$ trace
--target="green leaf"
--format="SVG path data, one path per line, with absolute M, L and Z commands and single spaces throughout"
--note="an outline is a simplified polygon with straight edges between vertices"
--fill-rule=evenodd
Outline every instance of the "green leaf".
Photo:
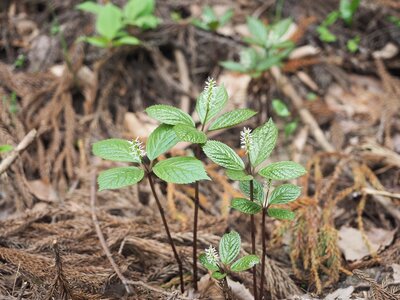
M 256 67 L 256 70 L 262 72 L 266 71 L 267 70 L 276 65 L 278 65 L 281 63 L 282 59 L 279 55 L 276 55 L 272 56 L 266 57 L 259 62 Z
M 211 140 L 207 141 L 203 148 L 204 153 L 215 163 L 227 169 L 238 170 L 244 170 L 245 166 L 241 158 L 237 155 L 233 149 L 221 142 Z
M 211 79 L 207 84 L 203 92 L 199 96 L 197 100 L 196 106 L 196 110 L 199 116 L 200 120 L 202 124 L 206 124 L 221 111 L 227 102 L 228 96 L 226 89 L 222 86 L 215 86 L 215 82 Z
M 212 271 L 219 271 L 219 267 L 218 266 L 215 262 L 211 262 L 207 259 L 207 255 L 205 253 L 201 253 L 203 254 L 200 254 L 199 259 L 200 262 L 207 270 Z
M 304 167 L 299 164 L 292 161 L 280 161 L 282 162 L 277 162 L 269 164 L 268 166 L 259 171 L 260 175 L 268 179 L 275 180 L 288 180 L 296 178 L 306 174 Z
M 281 117 L 287 117 L 291 115 L 291 114 L 288 108 L 284 102 L 279 99 L 273 99 L 272 102 L 272 106 L 277 115 Z
M 249 269 L 253 267 L 257 264 L 260 263 L 260 260 L 258 256 L 254 255 L 246 255 L 235 262 L 231 267 L 231 271 L 236 272 L 241 272 Z
M 120 8 L 116 6 L 111 3 L 109 3 L 101 8 L 96 21 L 96 29 L 98 33 L 110 40 L 114 39 L 119 31 L 123 27 L 122 18 L 122 13 Z
M 242 73 L 246 72 L 247 68 L 240 63 L 232 61 L 223 61 L 219 63 L 221 66 L 229 70 L 237 72 Z
M 136 20 L 133 25 L 134 25 L 143 29 L 149 29 L 156 28 L 159 23 L 160 23 L 160 19 L 153 15 L 145 15 L 147 16 L 142 16 L 136 19 Z
M 144 176 L 144 172 L 142 169 L 135 167 L 119 167 L 115 168 L 109 169 L 100 173 L 97 180 L 99 187 L 99 191 L 107 189 L 116 189 L 124 187 L 135 184 L 141 180 Z
M 301 192 L 301 188 L 298 186 L 291 184 L 283 184 L 274 189 L 271 195 L 269 200 L 269 204 L 285 204 L 295 200 L 300 196 Z
M 250 158 L 251 164 L 255 167 L 267 159 L 270 155 L 275 147 L 278 135 L 278 131 L 272 119 L 265 123 L 265 124 L 255 129 L 252 134 L 253 140 L 253 144 L 250 150 Z
M 272 28 L 273 35 L 275 36 L 277 41 L 280 41 L 280 38 L 287 32 L 289 28 L 292 23 L 292 19 L 291 18 L 288 18 L 281 20 L 273 25 Z
M 13 150 L 13 146 L 6 144 L 4 145 L 0 145 L 0 153 L 3 153 L 8 152 L 12 150 Z
M 154 105 L 149 107 L 145 110 L 148 115 L 153 118 L 159 121 L 159 122 L 171 125 L 183 124 L 194 127 L 195 125 L 191 117 L 186 113 L 179 109 L 169 105 L 165 105 L 159 104 L 161 105 Z
M 146 149 L 148 158 L 151 160 L 153 160 L 170 149 L 177 144 L 179 140 L 174 130 L 172 125 L 161 124 L 151 133 L 147 141 Z
M 328 14 L 328 15 L 321 25 L 321 26 L 326 27 L 327 27 L 335 23 L 339 17 L 340 15 L 339 11 L 332 11 L 332 12 Z
M 108 139 L 97 142 L 93 144 L 92 149 L 93 154 L 107 160 L 125 162 L 133 162 L 140 163 L 142 158 L 135 156 L 131 150 L 131 144 L 129 141 L 120 139 Z
M 335 42 L 337 39 L 336 35 L 330 32 L 328 28 L 323 26 L 319 26 L 317 27 L 317 31 L 319 34 L 319 38 L 321 41 L 330 43 L 331 42 Z
M 202 144 L 206 142 L 207 141 L 207 137 L 205 133 L 197 130 L 197 129 L 191 126 L 180 124 L 173 126 L 173 129 L 175 132 L 180 141 L 191 142 L 191 143 Z
M 348 40 L 346 45 L 349 52 L 353 53 L 357 52 L 359 48 L 359 44 L 361 39 L 360 36 L 357 35 L 357 36 L 349 40 Z
M 231 231 L 231 232 L 223 235 L 219 244 L 219 252 L 220 258 L 222 263 L 226 265 L 230 265 L 235 259 L 238 255 L 240 251 L 241 243 L 240 235 L 235 231 Z
M 94 14 L 98 14 L 100 11 L 102 7 L 102 5 L 100 5 L 94 2 L 93 2 L 88 1 L 81 3 L 75 6 L 77 10 L 78 9 L 87 12 L 93 13 Z
M 117 46 L 124 45 L 139 45 L 141 43 L 139 39 L 133 36 L 124 36 L 120 38 L 113 42 L 113 44 Z
M 252 176 L 248 174 L 243 170 L 236 170 L 226 169 L 226 174 L 228 178 L 232 180 L 243 181 L 247 181 L 253 179 L 253 176 Z
M 224 273 L 218 272 L 220 271 L 216 271 L 212 273 L 212 277 L 217 280 L 221 280 L 225 278 L 226 276 L 226 274 Z
M 297 121 L 294 121 L 287 123 L 284 128 L 285 136 L 288 137 L 294 133 L 297 128 L 298 124 L 298 122 Z
M 295 217 L 295 213 L 289 210 L 274 208 L 269 208 L 267 212 L 270 217 L 283 220 L 293 220 Z
M 153 13 L 154 9 L 154 0 L 129 0 L 123 9 L 125 21 L 129 23 L 129 22 L 133 22 L 140 16 L 151 14 Z
M 266 27 L 261 21 L 256 18 L 252 17 L 248 17 L 247 20 L 247 25 L 249 30 L 253 37 L 257 40 L 258 44 L 262 44 L 267 40 L 268 32 Z
M 94 46 L 102 48 L 106 48 L 110 46 L 111 45 L 110 41 L 106 38 L 102 36 L 85 37 L 83 36 L 81 37 L 79 37 L 77 41 L 81 41 L 86 42 Z
M 261 205 L 263 204 L 264 200 L 264 189 L 262 184 L 256 180 L 253 180 L 253 184 L 254 188 L 253 190 L 254 200 L 256 201 Z M 250 181 L 243 181 L 239 182 L 239 187 L 242 193 L 250 199 Z
M 247 120 L 257 114 L 258 113 L 254 111 L 249 109 L 239 109 L 225 113 L 216 119 L 213 123 L 209 128 L 208 130 L 211 131 L 226 128 L 232 127 L 241 123 Z
M 352 23 L 353 17 L 360 3 L 360 0 L 341 0 L 340 2 L 339 9 L 341 18 L 345 21 L 347 25 L 350 25 Z
M 186 184 L 201 180 L 211 180 L 207 175 L 203 165 L 200 161 L 193 157 L 174 157 L 165 160 L 159 161 L 153 168 L 154 173 L 160 178 L 165 181 L 171 183 L 182 184 Z
M 262 209 L 262 208 L 258 203 L 242 198 L 233 198 L 231 202 L 231 207 L 237 210 L 246 214 L 250 214 L 250 215 L 259 213 Z
M 221 27 L 228 23 L 230 21 L 234 14 L 234 10 L 232 9 L 228 9 L 220 18 L 220 25 Z

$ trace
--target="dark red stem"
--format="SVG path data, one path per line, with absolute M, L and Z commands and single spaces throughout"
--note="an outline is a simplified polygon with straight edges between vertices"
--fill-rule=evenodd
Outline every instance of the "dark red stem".
M 255 220 L 254 215 L 252 215 L 250 216 L 251 226 L 251 230 L 252 250 L 252 254 L 256 255 L 256 249 L 255 224 Z M 256 267 L 255 265 L 252 269 L 253 275 L 253 289 L 254 299 L 258 299 L 257 296 L 257 280 L 256 271 Z M 254 183 L 252 179 L 250 182 L 250 201 L 254 202 Z

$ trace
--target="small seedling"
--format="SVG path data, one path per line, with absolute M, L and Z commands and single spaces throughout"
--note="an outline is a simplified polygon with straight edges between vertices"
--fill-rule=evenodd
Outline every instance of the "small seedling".
M 357 35 L 357 36 L 349 40 L 348 40 L 346 45 L 349 52 L 354 53 L 358 51 L 360 42 L 361 40 L 360 36 Z
M 292 21 L 289 17 L 271 25 L 266 25 L 261 21 L 253 17 L 248 17 L 247 24 L 251 36 L 244 38 L 244 41 L 249 44 L 249 47 L 241 50 L 239 62 L 231 61 L 226 61 L 219 63 L 224 67 L 228 69 L 242 73 L 247 73 L 254 77 L 258 77 L 267 70 L 276 65 L 280 65 L 285 58 L 290 54 L 294 47 L 294 43 L 289 40 L 285 40 L 285 35 L 292 23 Z
M 13 150 L 13 146 L 6 144 L 2 145 L 0 145 L 0 154 L 3 153 L 5 153 Z
M 233 9 L 228 9 L 222 16 L 218 16 L 212 7 L 208 6 L 204 6 L 203 9 L 202 14 L 200 19 L 196 18 L 192 19 L 192 24 L 197 27 L 204 30 L 209 31 L 216 31 L 221 27 L 225 25 L 229 22 L 233 15 Z
M 171 183 L 182 184 L 186 184 L 201 180 L 209 180 L 203 165 L 200 161 L 193 157 L 174 157 L 156 162 L 158 157 L 167 151 L 180 141 L 179 140 L 173 128 L 173 125 L 181 122 L 185 123 L 191 118 L 182 112 L 165 116 L 170 125 L 162 124 L 155 129 L 150 135 L 148 139 L 145 152 L 144 146 L 138 139 L 131 141 L 119 139 L 110 139 L 97 142 L 93 144 L 93 153 L 101 158 L 113 161 L 126 162 L 134 164 L 136 166 L 120 167 L 109 169 L 100 173 L 98 179 L 99 191 L 107 189 L 116 189 L 136 184 L 146 176 L 157 204 L 169 241 L 179 268 L 181 291 L 184 292 L 183 272 L 182 263 L 172 239 L 162 206 L 155 189 L 153 178 L 154 175 L 164 181 Z
M 9 102 L 9 112 L 12 114 L 16 114 L 18 112 L 17 95 L 15 91 L 13 91 L 10 95 L 10 97 L 7 97 L 5 94 L 3 97 L 3 102 Z
M 199 129 L 195 127 L 195 122 L 188 114 L 177 108 L 167 105 L 154 105 L 146 109 L 147 114 L 160 122 L 171 126 L 179 141 L 189 142 L 196 145 L 195 150 L 196 158 L 200 158 L 201 145 L 206 144 L 208 138 L 206 134 L 209 131 L 213 131 L 233 127 L 247 120 L 255 115 L 255 111 L 248 109 L 238 109 L 224 113 L 218 117 L 218 115 L 224 108 L 228 100 L 228 95 L 226 89 L 222 86 L 217 86 L 215 80 L 209 78 L 204 89 L 197 99 L 196 110 L 201 125 Z M 193 280 L 194 288 L 197 289 L 197 231 L 199 200 L 199 183 L 196 181 L 195 186 L 193 230 Z
M 274 111 L 278 116 L 283 118 L 287 120 L 291 115 L 290 111 L 287 106 L 282 100 L 278 99 L 273 99 L 272 102 L 272 107 Z M 293 120 L 286 124 L 284 127 L 285 136 L 288 137 L 292 135 L 295 131 L 297 128 L 297 124 L 298 124 L 297 120 Z
M 305 174 L 306 170 L 300 165 L 291 161 L 284 161 L 272 163 L 265 167 L 261 167 L 270 155 L 275 147 L 278 135 L 278 131 L 271 118 L 269 121 L 252 131 L 246 128 L 241 132 L 241 144 L 247 155 L 247 166 L 232 148 L 220 142 L 214 141 L 209 141 L 203 146 L 203 150 L 210 159 L 215 163 L 226 169 L 226 174 L 230 179 L 239 181 L 240 189 L 247 198 L 234 198 L 231 203 L 232 208 L 238 210 L 251 216 L 252 253 L 255 254 L 255 234 L 254 215 L 261 212 L 262 214 L 262 272 L 260 288 L 260 295 L 263 295 L 264 276 L 266 244 L 265 226 L 266 222 L 266 214 L 274 218 L 286 220 L 293 220 L 295 216 L 293 212 L 287 209 L 276 207 L 276 205 L 286 204 L 296 199 L 300 194 L 300 188 L 292 184 L 284 184 L 276 187 L 269 197 L 272 181 L 287 180 L 294 179 Z M 255 299 L 257 298 L 256 271 L 253 267 L 253 291 Z M 256 176 L 260 176 L 266 179 L 264 184 L 256 180 Z
M 14 62 L 14 67 L 16 68 L 20 68 L 24 65 L 26 60 L 26 56 L 23 54 L 19 54 L 17 58 Z
M 237 260 L 236 259 L 240 252 L 241 248 L 241 239 L 239 234 L 235 231 L 231 231 L 230 233 L 224 234 L 220 241 L 219 245 L 218 254 L 214 247 L 210 245 L 211 246 L 202 253 L 199 257 L 199 261 L 211 274 L 212 278 L 222 282 L 221 286 L 226 297 L 229 299 L 230 290 L 226 278 L 229 273 L 233 272 L 237 273 L 245 271 L 252 268 L 261 261 L 257 255 L 246 255 Z
M 400 18 L 392 15 L 393 16 L 390 16 L 386 19 L 390 22 L 395 25 L 395 26 L 400 27 Z
M 94 2 L 87 1 L 82 3 L 77 6 L 77 9 L 95 14 L 96 16 L 96 30 L 99 35 L 87 37 L 81 37 L 80 40 L 87 42 L 95 46 L 103 48 L 117 47 L 123 45 L 136 45 L 140 44 L 140 40 L 126 32 L 127 26 L 134 26 L 144 30 L 154 28 L 158 25 L 160 21 L 154 14 L 155 3 L 154 0 L 129 0 L 122 9 L 110 2 L 105 5 L 101 5 Z
M 321 41 L 329 43 L 334 42 L 338 39 L 328 28 L 335 23 L 339 18 L 343 20 L 347 26 L 351 26 L 355 14 L 360 4 L 360 0 L 340 0 L 339 10 L 335 10 L 328 14 L 327 18 L 317 27 L 317 31 L 319 34 L 319 38 Z

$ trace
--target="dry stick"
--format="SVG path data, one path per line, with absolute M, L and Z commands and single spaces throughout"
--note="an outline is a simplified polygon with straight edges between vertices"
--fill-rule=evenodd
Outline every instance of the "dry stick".
M 129 285 L 128 281 L 122 273 L 113 258 L 100 227 L 97 217 L 95 209 L 96 201 L 96 175 L 94 171 L 92 175 L 91 188 L 91 192 L 90 197 L 92 221 L 93 221 L 97 235 L 99 239 L 101 245 L 108 259 L 119 279 L 120 279 L 129 295 L 133 295 L 133 291 Z
M 32 142 L 35 139 L 37 132 L 35 129 L 32 129 L 22 140 L 11 153 L 11 154 L 6 157 L 5 159 L 1 161 L 0 166 L 0 174 L 4 173 L 17 158 L 21 152 L 23 152 Z
M 334 152 L 335 148 L 329 143 L 314 117 L 305 107 L 301 98 L 292 85 L 287 77 L 282 74 L 278 67 L 271 68 L 271 73 L 280 87 L 282 91 L 286 96 L 290 98 L 293 104 L 297 110 L 302 120 L 305 124 L 309 125 L 311 133 L 313 134 L 316 140 L 325 151 L 330 152 Z
M 251 232 L 252 250 L 252 254 L 256 256 L 256 251 L 255 224 L 255 219 L 254 214 L 250 215 L 251 227 Z M 253 275 L 253 289 L 254 299 L 258 299 L 257 296 L 257 280 L 256 275 L 257 275 L 256 271 L 256 267 L 255 265 L 252 269 Z M 253 202 L 254 200 L 254 182 L 252 179 L 250 182 L 250 201 Z
M 267 204 L 270 189 L 271 181 L 270 179 L 267 184 L 267 190 L 263 206 L 262 215 L 262 254 L 261 273 L 260 294 L 260 300 L 263 300 L 264 296 L 264 290 L 265 272 L 265 268 L 266 248 L 266 236 L 265 238 L 266 232 L 266 215 L 268 207 L 268 202 Z
M 150 172 L 147 172 L 147 176 L 152 192 L 157 204 L 163 223 L 170 244 L 175 258 L 178 265 L 179 271 L 181 290 L 182 293 L 184 293 L 183 269 L 182 262 L 177 251 L 173 240 L 171 235 L 165 215 L 164 210 L 158 197 L 156 192 L 154 183 Z

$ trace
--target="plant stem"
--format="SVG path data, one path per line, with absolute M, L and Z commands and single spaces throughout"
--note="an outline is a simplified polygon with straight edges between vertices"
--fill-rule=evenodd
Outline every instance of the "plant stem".
M 256 246 L 255 241 L 256 243 L 255 230 L 255 220 L 254 215 L 251 215 L 250 218 L 251 226 L 251 230 L 252 250 L 252 254 L 256 255 Z M 252 269 L 253 275 L 253 289 L 254 299 L 258 299 L 257 296 L 257 280 L 256 271 L 256 267 L 255 265 Z M 252 179 L 250 182 L 250 201 L 254 202 L 254 182 Z
M 171 235 L 165 215 L 164 210 L 158 197 L 155 188 L 151 173 L 147 171 L 147 176 L 152 192 L 157 204 L 163 223 L 170 244 L 175 258 L 178 265 L 179 271 L 181 290 L 182 293 L 184 293 L 183 269 L 182 262 L 177 251 L 173 240 Z
M 231 300 L 233 299 L 231 290 L 228 284 L 227 277 L 225 277 L 222 281 L 222 287 L 225 300 Z
M 199 182 L 195 182 L 195 193 L 194 202 L 195 206 L 194 209 L 194 215 L 193 236 L 193 251 L 192 255 L 193 261 L 193 287 L 196 292 L 198 290 L 197 281 L 198 281 L 197 276 L 197 232 L 198 220 L 199 200 Z
M 271 181 L 270 179 L 267 183 L 267 189 L 265 198 L 262 211 L 262 230 L 261 234 L 262 238 L 262 252 L 261 273 L 260 294 L 260 300 L 263 300 L 264 296 L 264 292 L 265 272 L 266 250 L 266 216 L 269 204 L 268 203 L 268 198 L 270 189 Z

